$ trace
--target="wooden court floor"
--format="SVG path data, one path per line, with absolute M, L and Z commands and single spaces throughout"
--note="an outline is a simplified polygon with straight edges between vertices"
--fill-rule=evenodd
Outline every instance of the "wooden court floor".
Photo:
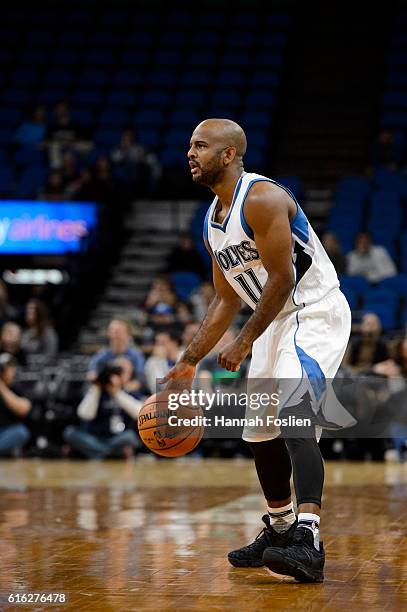
M 326 579 L 323 585 L 303 585 L 275 580 L 263 569 L 233 569 L 227 562 L 226 555 L 229 550 L 249 542 L 261 528 L 260 517 L 264 509 L 251 461 L 242 460 L 202 460 L 196 459 L 158 460 L 147 457 L 133 462 L 50 462 L 39 460 L 0 461 L 0 610 L 49 610 L 107 612 L 147 611 L 167 612 L 218 611 L 226 612 L 285 610 L 314 611 L 407 610 L 407 464 L 333 463 L 327 465 L 324 515 L 322 533 L 327 554 Z M 39 593 L 66 593 L 68 604 L 6 604 L 8 594 Z

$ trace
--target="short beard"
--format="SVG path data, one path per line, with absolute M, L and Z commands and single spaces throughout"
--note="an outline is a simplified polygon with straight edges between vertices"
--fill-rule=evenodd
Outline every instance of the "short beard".
M 218 151 L 215 158 L 213 160 L 210 165 L 208 165 L 204 172 L 200 167 L 201 173 L 196 177 L 195 182 L 199 184 L 210 188 L 217 184 L 221 181 L 224 174 L 225 169 L 220 162 L 221 152 L 223 151 Z

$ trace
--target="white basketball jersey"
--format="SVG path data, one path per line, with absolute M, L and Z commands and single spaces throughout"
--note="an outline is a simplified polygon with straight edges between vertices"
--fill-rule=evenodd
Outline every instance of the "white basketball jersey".
M 222 224 L 213 221 L 218 198 L 216 196 L 209 208 L 204 222 L 204 236 L 209 244 L 223 274 L 235 291 L 251 308 L 255 310 L 268 276 L 260 258 L 254 239 L 254 234 L 245 219 L 243 207 L 247 194 L 254 183 L 261 181 L 268 181 L 284 189 L 296 203 L 297 211 L 291 222 L 292 242 L 292 260 L 295 278 L 295 285 L 291 295 L 280 312 L 278 318 L 292 311 L 322 299 L 333 289 L 340 286 L 335 269 L 321 243 L 291 191 L 273 180 L 255 173 L 244 173 L 237 182 L 230 209 Z

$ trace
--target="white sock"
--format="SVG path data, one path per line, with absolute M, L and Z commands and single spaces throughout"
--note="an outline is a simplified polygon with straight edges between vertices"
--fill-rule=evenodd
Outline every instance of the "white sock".
M 319 551 L 319 530 L 320 518 L 318 515 L 311 513 L 299 513 L 298 518 L 298 527 L 303 527 L 309 529 L 313 533 L 314 543 L 315 548 Z
M 296 518 L 292 501 L 286 505 L 281 507 L 273 508 L 268 507 L 268 512 L 270 519 L 270 523 L 274 530 L 278 532 L 283 532 L 289 529 L 294 522 L 295 522 Z

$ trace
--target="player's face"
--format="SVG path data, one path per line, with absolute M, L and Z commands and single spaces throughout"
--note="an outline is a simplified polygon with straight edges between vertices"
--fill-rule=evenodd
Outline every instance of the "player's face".
M 198 130 L 193 133 L 190 144 L 190 148 L 188 152 L 188 157 L 192 179 L 195 182 L 209 187 L 220 181 L 224 171 L 224 166 L 222 162 L 222 155 L 223 149 L 220 144 Z

